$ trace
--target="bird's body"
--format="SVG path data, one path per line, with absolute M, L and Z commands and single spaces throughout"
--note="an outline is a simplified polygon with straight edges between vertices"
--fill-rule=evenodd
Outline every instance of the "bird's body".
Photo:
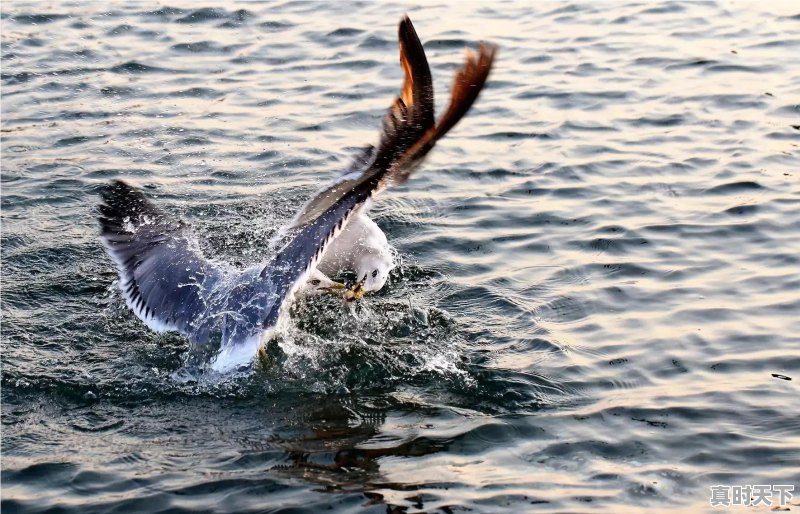
M 317 266 L 317 270 L 329 276 L 333 275 L 342 271 L 350 271 L 355 273 L 358 281 L 363 281 L 362 287 L 365 292 L 376 291 L 380 290 L 385 283 L 389 273 L 394 266 L 394 257 L 385 234 L 371 218 L 363 210 L 354 215 L 340 235 L 332 242 L 321 261 Z
M 317 266 L 318 270 L 328 275 L 334 274 L 340 271 L 355 271 L 364 257 L 373 255 L 382 257 L 391 262 L 391 251 L 386 236 L 376 223 L 365 214 L 357 213 L 351 220 L 343 231 L 331 244 L 322 260 Z
M 364 291 L 381 289 L 386 279 L 378 270 L 390 270 L 393 263 L 386 236 L 365 213 L 373 196 L 389 185 L 404 182 L 438 141 L 470 108 L 486 80 L 492 64 L 495 48 L 482 44 L 478 58 L 468 54 L 467 63 L 456 76 L 449 107 L 437 122 L 434 118 L 432 79 L 423 48 L 407 17 L 399 24 L 400 59 L 406 77 L 402 92 L 384 118 L 380 143 L 366 148 L 351 167 L 302 207 L 287 229 L 290 239 L 276 254 L 262 263 L 242 271 L 205 258 L 195 244 L 187 225 L 157 207 L 137 189 L 117 179 L 101 191 L 103 203 L 99 207 L 102 243 L 118 267 L 121 293 L 134 313 L 155 331 L 177 331 L 199 346 L 219 339 L 220 349 L 210 366 L 221 373 L 250 363 L 264 339 L 271 336 L 295 295 L 301 288 L 328 287 L 324 273 L 350 268 L 360 275 L 350 298 L 358 298 Z
M 301 294 L 312 296 L 335 292 L 344 289 L 344 285 L 329 278 L 343 272 L 354 272 L 360 285 L 362 293 L 377 291 L 384 286 L 395 263 L 393 253 L 385 234 L 380 228 L 368 215 L 366 206 L 352 217 L 340 234 L 331 243 L 319 263 L 300 290 Z

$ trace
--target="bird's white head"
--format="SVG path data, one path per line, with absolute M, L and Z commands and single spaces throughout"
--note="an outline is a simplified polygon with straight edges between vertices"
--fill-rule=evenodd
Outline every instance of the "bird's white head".
M 318 270 L 314 269 L 311 273 L 301 289 L 301 294 L 313 296 L 328 293 L 336 293 L 341 291 L 345 288 L 344 284 L 332 280 Z
M 390 253 L 371 253 L 361 257 L 358 261 L 356 270 L 357 278 L 357 282 L 345 295 L 345 299 L 349 301 L 360 299 L 367 292 L 380 290 L 384 286 L 393 267 L 394 263 Z
M 359 280 L 363 280 L 363 289 L 366 291 L 378 291 L 383 288 L 388 278 L 392 265 L 391 261 L 376 255 L 364 260 L 359 267 L 358 272 Z

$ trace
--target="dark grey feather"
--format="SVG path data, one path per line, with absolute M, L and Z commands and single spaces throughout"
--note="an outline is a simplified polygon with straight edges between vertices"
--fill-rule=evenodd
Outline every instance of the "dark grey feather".
M 186 225 L 155 206 L 141 192 L 124 182 L 116 180 L 101 191 L 103 202 L 99 207 L 102 240 L 109 254 L 117 264 L 120 278 L 120 288 L 129 307 L 152 329 L 158 331 L 177 331 L 197 344 L 206 344 L 214 334 L 220 334 L 223 350 L 247 343 L 276 325 L 287 302 L 305 280 L 322 255 L 326 246 L 340 231 L 355 208 L 369 196 L 369 190 L 362 190 L 361 194 L 350 194 L 300 230 L 268 263 L 241 271 L 208 261 L 192 243 L 192 238 Z
M 128 305 L 151 329 L 158 331 L 177 331 L 196 343 L 207 343 L 214 332 L 222 333 L 223 344 L 242 338 L 249 327 L 261 327 L 260 321 L 276 298 L 275 290 L 270 281 L 261 277 L 261 267 L 239 271 L 208 261 L 193 244 L 188 228 L 181 222 L 158 208 L 136 189 L 121 181 L 114 181 L 101 191 L 103 202 L 99 207 L 102 240 L 109 254 L 117 264 L 120 278 L 119 286 Z M 259 304 L 257 308 L 249 307 L 255 303 Z

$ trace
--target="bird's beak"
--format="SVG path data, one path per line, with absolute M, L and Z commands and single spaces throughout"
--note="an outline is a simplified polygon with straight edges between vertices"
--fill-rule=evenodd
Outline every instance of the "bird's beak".
M 359 300 L 363 297 L 366 292 L 363 288 L 363 285 L 367 277 L 366 273 L 363 278 L 344 293 L 343 298 L 348 302 Z
M 338 282 L 334 282 L 331 286 L 320 288 L 323 291 L 332 294 L 338 294 L 342 290 L 346 289 L 346 286 L 342 283 Z

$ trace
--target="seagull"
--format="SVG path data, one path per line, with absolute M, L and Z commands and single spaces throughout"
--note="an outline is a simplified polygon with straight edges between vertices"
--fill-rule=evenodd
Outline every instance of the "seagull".
M 456 73 L 448 109 L 436 120 L 434 114 L 434 99 L 431 73 L 422 45 L 408 16 L 399 23 L 400 62 L 405 75 L 402 90 L 384 117 L 379 144 L 365 148 L 347 170 L 304 204 L 285 230 L 288 242 L 269 258 L 244 270 L 204 257 L 187 224 L 156 205 L 138 189 L 118 179 L 101 188 L 98 211 L 102 243 L 120 273 L 118 284 L 127 305 L 149 328 L 157 332 L 177 331 L 197 346 L 219 341 L 221 345 L 209 364 L 211 371 L 225 373 L 249 367 L 262 344 L 275 336 L 295 296 L 302 289 L 316 286 L 332 288 L 324 272 L 350 266 L 360 275 L 355 286 L 346 292 L 355 299 L 369 288 L 381 288 L 392 263 L 381 250 L 389 247 L 381 230 L 365 215 L 374 196 L 388 186 L 405 182 L 435 145 L 469 110 L 487 80 L 497 50 L 495 45 L 481 42 L 477 55 L 468 50 L 465 65 Z M 354 245 L 361 249 L 353 254 Z

